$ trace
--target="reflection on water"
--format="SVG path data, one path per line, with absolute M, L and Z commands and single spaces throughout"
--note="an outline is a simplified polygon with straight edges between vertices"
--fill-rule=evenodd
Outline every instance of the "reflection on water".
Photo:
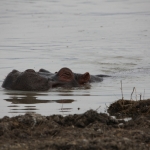
M 31 96 L 30 96 L 26 95 L 28 96 L 22 97 L 18 96 L 20 97 L 13 96 L 7 99 L 3 99 L 9 102 L 12 102 L 12 104 L 33 104 L 40 103 L 44 103 L 53 102 L 50 100 L 40 100 L 35 97 Z
M 9 107 L 20 107 L 16 105 L 9 105 L 11 106 L 6 106 Z
M 59 103 L 71 103 L 75 100 L 70 99 L 66 99 L 54 100 L 42 100 L 38 99 L 35 97 L 28 96 L 24 97 L 17 97 L 15 96 L 7 99 L 3 99 L 9 102 L 12 102 L 12 104 L 29 104 L 44 103 L 50 103 L 54 102 Z
M 9 109 L 12 110 L 38 110 L 35 108 L 30 108 L 28 109 Z M 12 112 L 11 111 L 11 113 L 12 113 Z
M 32 105 L 31 107 L 31 105 L 27 106 L 25 105 L 24 107 L 26 108 L 15 108 L 20 106 L 19 104 L 34 104 L 51 103 L 58 103 L 62 104 L 61 108 L 59 109 L 61 113 L 62 112 L 67 112 L 71 111 L 72 108 L 66 108 L 65 109 L 64 104 L 72 103 L 76 100 L 70 99 L 66 99 L 50 100 L 46 100 L 42 99 L 42 100 L 37 97 L 42 96 L 47 96 L 47 94 L 32 93 L 32 92 L 27 94 L 26 92 L 26 94 L 24 93 L 20 95 L 19 93 L 17 94 L 12 92 L 10 93 L 6 92 L 8 93 L 5 93 L 5 95 L 9 95 L 9 98 L 3 99 L 7 101 L 7 102 L 11 102 L 11 104 L 17 104 L 19 105 L 10 105 L 6 107 L 11 107 L 10 111 L 11 110 L 12 110 L 11 113 L 20 113 L 20 111 L 24 111 L 24 110 L 28 111 L 29 110 L 31 112 L 37 112 L 35 111 L 39 109 L 36 108 L 36 105 Z

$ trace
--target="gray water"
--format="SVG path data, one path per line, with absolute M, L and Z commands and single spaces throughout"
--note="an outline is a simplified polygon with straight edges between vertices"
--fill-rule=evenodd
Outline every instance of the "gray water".
M 43 115 L 57 114 L 68 115 L 66 114 L 82 113 L 89 109 L 96 109 L 100 112 L 105 112 L 108 105 L 122 97 L 120 88 L 121 86 L 120 82 L 122 79 L 123 93 L 124 99 L 129 99 L 134 86 L 137 92 L 133 94 L 133 100 L 139 99 L 139 95 L 142 94 L 142 99 L 150 98 L 150 85 L 149 81 L 150 71 L 150 0 L 122 0 L 118 1 L 108 0 L 66 0 L 64 1 L 58 0 L 2 0 L 0 2 L 0 85 L 8 73 L 13 69 L 21 71 L 31 68 L 37 71 L 41 68 L 54 72 L 58 71 L 61 67 L 69 67 L 72 71 L 80 73 L 89 72 L 92 74 L 105 74 L 114 76 L 106 79 L 100 83 L 94 83 L 89 86 L 84 88 L 66 89 L 55 89 L 45 92 L 8 91 L 0 87 L 0 117 L 6 116 L 13 116 L 23 114 L 27 112 L 32 112 L 39 113 Z

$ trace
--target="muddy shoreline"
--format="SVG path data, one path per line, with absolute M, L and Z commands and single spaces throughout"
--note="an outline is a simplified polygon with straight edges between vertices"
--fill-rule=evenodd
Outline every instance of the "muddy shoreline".
M 129 110 L 125 117 L 132 117 L 132 119 L 126 122 L 123 118 L 116 119 L 104 113 L 99 113 L 93 110 L 89 110 L 83 114 L 77 115 L 69 115 L 64 117 L 60 115 L 44 116 L 39 115 L 41 114 L 34 114 L 32 113 L 9 118 L 6 116 L 0 119 L 0 149 L 4 150 L 8 149 L 15 150 L 23 149 L 25 150 L 32 149 L 60 150 L 85 150 L 83 149 L 89 150 L 93 149 L 98 150 L 127 150 L 150 150 L 150 118 L 148 105 L 150 100 L 146 100 L 148 101 L 143 101 L 143 105 L 138 101 L 142 107 L 137 108 L 143 112 L 144 108 L 148 112 L 140 113 L 134 113 L 134 117 L 130 115 Z M 125 113 L 124 109 L 128 107 L 122 107 L 122 104 L 126 104 L 130 101 L 123 100 L 119 108 L 117 102 L 121 103 L 119 100 L 112 104 L 108 109 L 111 115 L 110 109 L 113 104 L 113 113 L 115 107 L 119 109 L 116 110 L 116 114 L 121 114 L 121 108 Z M 132 103 L 133 109 L 136 110 L 137 105 Z M 133 112 L 131 105 L 128 105 L 132 111 Z

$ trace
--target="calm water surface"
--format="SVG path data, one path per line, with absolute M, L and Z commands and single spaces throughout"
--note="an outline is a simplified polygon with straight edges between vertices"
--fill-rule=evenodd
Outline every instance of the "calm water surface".
M 122 79 L 124 98 L 129 99 L 133 88 L 136 87 L 136 94 L 133 94 L 134 100 L 137 94 L 138 99 L 140 93 L 144 98 L 150 98 L 150 58 L 150 0 L 127 0 L 129 1 L 96 0 L 90 1 L 86 0 L 67 0 L 63 1 L 57 0 L 1 0 L 0 3 L 0 85 L 8 73 L 13 69 L 21 71 L 31 68 L 37 71 L 42 67 L 52 72 L 58 71 L 61 67 L 68 67 L 75 72 L 83 73 L 88 71 L 92 74 L 104 74 L 113 75 L 113 77 L 105 79 L 102 83 L 95 83 L 84 88 L 70 89 L 55 89 L 45 92 L 8 91 L 0 87 L 0 117 L 6 116 L 13 116 L 30 112 L 39 113 L 43 115 L 58 114 L 67 115 L 65 114 L 82 113 L 89 109 L 98 109 L 99 112 L 104 112 L 108 105 L 121 97 L 120 82 Z

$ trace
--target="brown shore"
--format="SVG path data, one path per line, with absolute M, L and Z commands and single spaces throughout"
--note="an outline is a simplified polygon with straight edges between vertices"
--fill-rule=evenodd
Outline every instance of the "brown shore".
M 0 150 L 30 150 L 28 149 L 37 150 L 61 150 L 124 150 L 150 150 L 150 100 L 137 101 L 123 100 L 118 100 L 109 106 L 108 110 L 109 114 L 119 117 L 119 119 L 115 119 L 112 117 L 104 113 L 99 113 L 95 111 L 91 110 L 79 115 L 69 115 L 64 117 L 60 115 L 44 116 L 37 114 L 27 114 L 9 118 L 5 116 L 0 121 Z M 132 117 L 130 120 L 126 121 L 123 118 L 126 117 Z

